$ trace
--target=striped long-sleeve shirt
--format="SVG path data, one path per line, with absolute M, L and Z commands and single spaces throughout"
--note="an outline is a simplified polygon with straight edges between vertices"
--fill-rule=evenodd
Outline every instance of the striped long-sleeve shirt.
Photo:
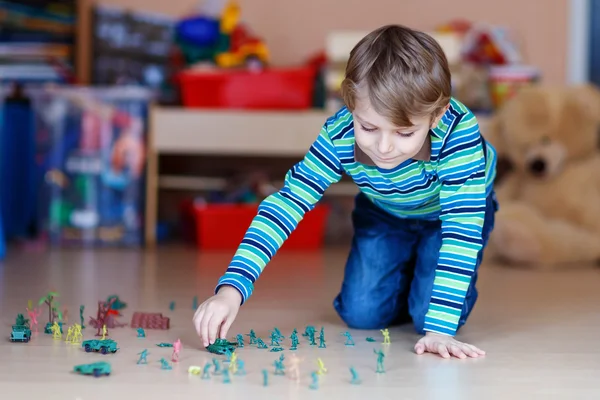
M 482 243 L 482 230 L 486 206 L 486 197 L 490 194 L 495 176 L 496 150 L 482 139 L 476 118 L 465 106 L 455 99 L 451 99 L 450 106 L 436 127 L 430 130 L 431 152 L 430 161 L 408 160 L 391 170 L 382 170 L 377 167 L 358 163 L 355 159 L 355 140 L 352 114 L 344 107 L 326 121 L 305 157 L 287 172 L 283 189 L 265 199 L 260 205 L 258 211 L 224 275 L 220 278 L 216 290 L 222 285 L 232 285 L 240 291 L 244 303 L 251 295 L 254 284 L 265 267 L 307 212 L 314 208 L 327 188 L 341 179 L 343 173 L 349 175 L 363 192 L 377 205 L 399 218 L 417 218 L 441 221 L 442 240 L 430 304 L 425 320 L 425 330 L 450 335 L 455 335 L 465 297 Z

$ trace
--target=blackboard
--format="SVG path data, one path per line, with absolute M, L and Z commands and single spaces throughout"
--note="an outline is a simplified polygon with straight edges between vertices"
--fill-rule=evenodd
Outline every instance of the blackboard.
M 160 102 L 169 102 L 173 95 L 169 83 L 173 72 L 169 62 L 173 44 L 173 32 L 176 21 L 172 18 L 160 15 L 142 12 L 134 12 L 119 8 L 104 6 L 96 6 L 93 11 L 92 58 L 92 83 L 99 85 L 109 85 L 132 84 L 139 85 L 153 89 L 159 92 Z

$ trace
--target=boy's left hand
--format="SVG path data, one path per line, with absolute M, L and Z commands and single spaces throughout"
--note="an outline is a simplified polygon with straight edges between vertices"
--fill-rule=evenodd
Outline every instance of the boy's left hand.
M 472 345 L 460 342 L 452 337 L 431 332 L 427 332 L 425 336 L 420 339 L 416 344 L 414 348 L 416 353 L 420 355 L 426 353 L 424 352 L 436 353 L 445 358 L 449 358 L 452 356 L 463 359 L 467 357 L 471 357 L 476 358 L 485 355 L 484 351 Z

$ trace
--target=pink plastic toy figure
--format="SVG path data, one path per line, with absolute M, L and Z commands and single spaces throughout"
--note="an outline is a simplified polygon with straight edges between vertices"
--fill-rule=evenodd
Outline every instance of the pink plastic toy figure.
M 31 321 L 31 328 L 35 328 L 35 332 L 38 332 L 37 324 L 38 325 L 37 317 L 40 316 L 42 311 L 41 308 L 33 308 L 31 311 L 29 308 L 25 308 Z
M 298 383 L 300 379 L 299 364 L 305 359 L 301 359 L 297 357 L 295 353 L 292 353 L 288 370 L 290 373 L 290 378 L 295 379 Z
M 179 358 L 179 353 L 182 347 L 182 345 L 180 339 L 179 339 L 173 343 L 173 347 L 172 362 L 177 362 Z

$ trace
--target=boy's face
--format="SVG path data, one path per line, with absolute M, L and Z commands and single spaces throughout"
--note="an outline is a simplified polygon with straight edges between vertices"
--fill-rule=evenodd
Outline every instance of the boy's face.
M 429 156 L 429 149 L 422 149 L 427 143 L 428 131 L 436 126 L 443 113 L 432 122 L 429 116 L 411 119 L 413 127 L 397 127 L 375 112 L 368 101 L 363 98 L 356 100 L 356 107 L 353 113 L 355 137 L 356 143 L 360 148 L 373 162 L 378 167 L 384 169 L 391 169 L 399 165 L 403 162 L 416 156 Z

